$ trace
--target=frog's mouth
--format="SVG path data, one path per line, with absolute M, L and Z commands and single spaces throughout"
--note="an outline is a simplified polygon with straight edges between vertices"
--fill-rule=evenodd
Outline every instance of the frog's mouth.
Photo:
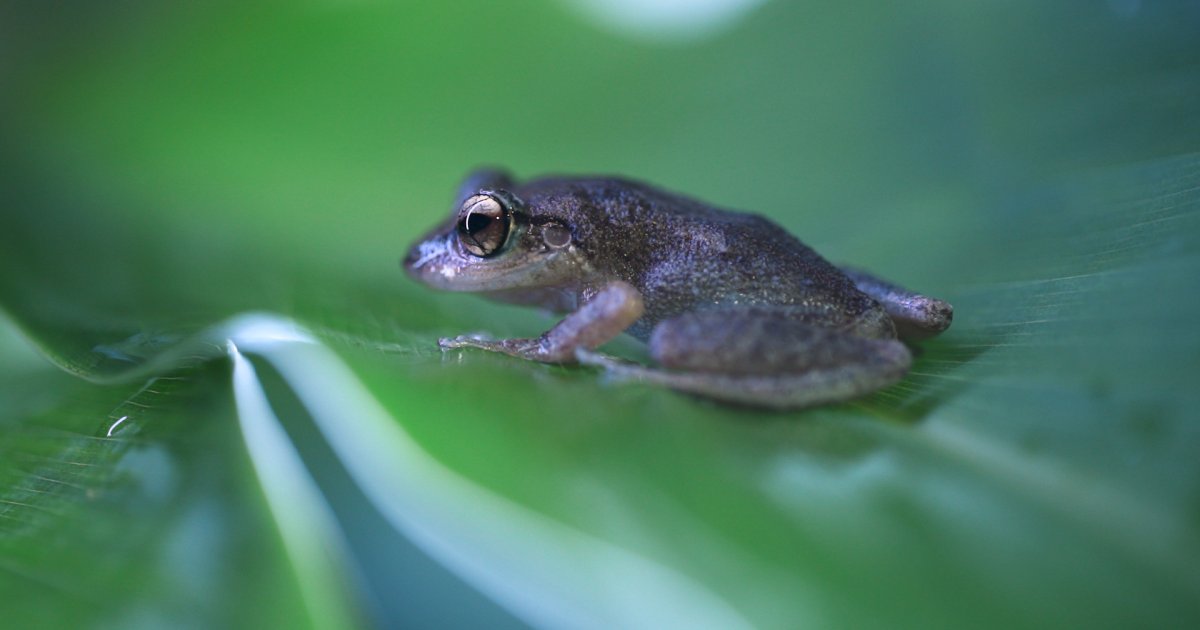
M 560 282 L 548 268 L 553 255 L 534 255 L 511 252 L 491 258 L 481 258 L 464 251 L 453 233 L 419 242 L 411 249 L 403 262 L 403 266 L 410 276 L 422 283 L 438 289 L 451 291 L 493 293 L 556 285 Z

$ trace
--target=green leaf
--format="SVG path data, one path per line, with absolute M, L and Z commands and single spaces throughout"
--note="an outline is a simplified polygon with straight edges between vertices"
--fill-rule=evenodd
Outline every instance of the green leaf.
M 274 626 L 303 627 L 325 619 L 296 605 L 300 594 L 236 433 L 227 386 L 228 372 L 215 366 L 163 374 L 112 387 L 95 386 L 30 362 L 30 352 L 5 326 L 5 368 L 12 371 L 0 389 L 5 411 L 0 423 L 0 588 L 9 605 L 4 619 L 10 627 L 154 626 L 251 627 Z
M 1200 424 L 1200 327 L 1200 123 L 1200 67 L 1193 10 L 1136 4 L 1028 3 L 981 9 L 950 2 L 824 10 L 771 2 L 704 40 L 627 41 L 550 5 L 310 3 L 265 9 L 236 3 L 62 15 L 6 8 L 0 41 L 18 62 L 0 67 L 0 310 L 0 592 L 12 627 L 808 627 L 1192 626 L 1200 622 Z M 906 381 L 860 401 L 802 412 L 770 413 L 721 406 L 642 385 L 610 382 L 590 368 L 539 365 L 476 352 L 439 352 L 436 337 L 483 329 L 498 335 L 533 335 L 552 320 L 464 295 L 436 295 L 402 278 L 397 263 L 408 243 L 441 217 L 457 179 L 474 164 L 507 163 L 519 173 L 620 171 L 723 204 L 767 213 L 835 260 L 861 265 L 955 304 L 955 327 L 924 347 Z

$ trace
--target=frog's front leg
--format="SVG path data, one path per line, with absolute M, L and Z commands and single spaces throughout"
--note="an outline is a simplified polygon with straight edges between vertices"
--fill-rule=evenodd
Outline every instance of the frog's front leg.
M 463 336 L 438 340 L 441 348 L 456 348 L 469 347 L 504 353 L 513 356 L 543 362 L 554 363 L 575 362 L 577 348 L 591 350 L 617 336 L 643 315 L 644 307 L 640 291 L 624 281 L 616 281 L 607 285 L 577 310 L 569 314 L 555 326 L 538 337 L 491 340 Z
M 578 352 L 583 363 L 605 366 L 613 375 L 656 384 L 721 401 L 773 408 L 797 408 L 851 399 L 892 384 L 903 378 L 911 363 L 911 352 L 898 340 L 862 337 L 806 322 L 804 314 L 781 309 L 742 308 L 713 310 L 686 314 L 659 323 L 650 338 L 650 353 L 663 369 L 624 363 L 585 351 Z

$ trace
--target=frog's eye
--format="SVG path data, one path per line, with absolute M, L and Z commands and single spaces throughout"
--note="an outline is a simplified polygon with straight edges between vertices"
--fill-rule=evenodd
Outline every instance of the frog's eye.
M 512 215 L 494 196 L 479 193 L 467 199 L 463 205 L 457 226 L 460 242 L 471 254 L 482 257 L 491 256 L 502 249 L 511 231 Z

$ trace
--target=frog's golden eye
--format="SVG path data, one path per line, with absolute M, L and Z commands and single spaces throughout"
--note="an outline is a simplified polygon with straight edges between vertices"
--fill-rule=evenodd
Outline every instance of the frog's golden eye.
M 511 231 L 513 214 L 505 208 L 496 197 L 485 194 L 478 194 L 467 199 L 462 206 L 457 227 L 460 242 L 467 251 L 476 256 L 487 257 L 499 252 L 505 244 Z

